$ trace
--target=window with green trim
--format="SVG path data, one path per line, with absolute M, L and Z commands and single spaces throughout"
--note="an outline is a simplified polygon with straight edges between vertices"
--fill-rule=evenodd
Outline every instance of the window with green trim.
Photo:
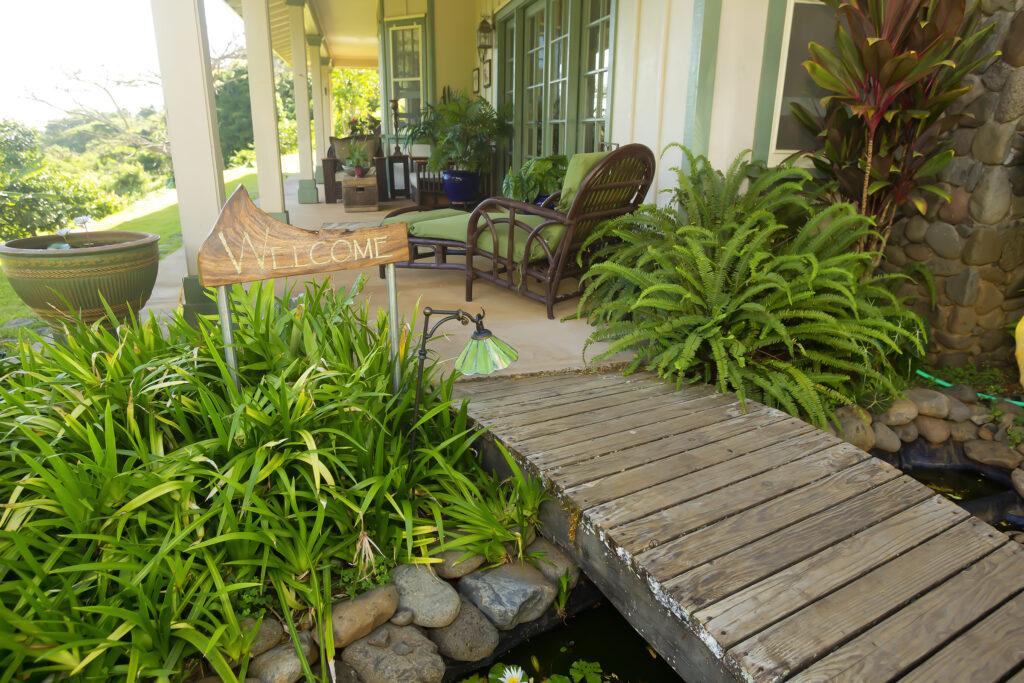
M 513 163 L 517 165 L 530 158 L 549 155 L 601 150 L 607 145 L 612 54 L 614 0 L 528 0 L 514 4 L 498 21 L 499 100 L 502 105 L 511 105 L 514 115 Z
M 422 110 L 427 98 L 427 76 L 428 72 L 425 33 L 425 21 L 421 18 L 386 21 L 384 27 L 386 55 L 386 72 L 385 89 L 388 102 L 384 108 L 386 112 L 390 112 L 390 100 L 398 99 L 398 116 L 400 129 L 419 122 Z

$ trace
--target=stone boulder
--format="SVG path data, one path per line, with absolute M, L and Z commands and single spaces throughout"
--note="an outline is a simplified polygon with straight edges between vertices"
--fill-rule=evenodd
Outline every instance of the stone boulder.
M 446 626 L 452 622 L 458 614 L 460 603 L 458 594 L 452 586 L 437 577 L 427 566 L 406 564 L 396 567 L 392 572 L 392 580 L 399 592 L 398 609 L 409 609 L 413 614 L 413 623 L 421 627 L 434 628 Z
M 489 657 L 495 650 L 499 642 L 499 632 L 486 616 L 463 596 L 460 610 L 457 619 L 447 626 L 427 631 L 427 635 L 436 645 L 441 654 L 454 660 L 468 662 L 478 661 Z
M 557 594 L 557 589 L 540 571 L 531 565 L 521 563 L 503 565 L 490 570 L 479 570 L 459 579 L 458 589 L 467 598 L 500 630 L 509 630 L 522 623 L 532 621 L 543 615 L 553 602 Z
M 1024 459 L 1020 453 L 1002 443 L 984 440 L 972 440 L 964 443 L 964 450 L 967 457 L 982 464 L 1009 470 L 1013 470 L 1019 466 Z
M 924 438 L 932 444 L 940 444 L 949 440 L 950 436 L 950 423 L 945 420 L 924 415 L 920 415 L 914 420 L 920 436 Z
M 257 656 L 269 650 L 281 642 L 284 635 L 284 628 L 280 622 L 272 617 L 266 616 L 259 624 L 258 630 L 250 647 L 250 652 L 253 657 Z M 247 616 L 240 621 L 240 625 L 243 632 L 248 633 L 256 627 L 257 623 L 256 619 Z
M 538 538 L 527 547 L 526 552 L 530 555 L 536 555 L 535 565 L 548 581 L 557 587 L 562 576 L 569 574 L 569 588 L 575 587 L 578 581 L 580 573 L 579 567 L 559 548 L 546 539 Z
M 978 428 L 973 422 L 969 421 L 950 422 L 950 437 L 953 441 L 960 442 L 964 442 L 977 439 L 978 432 Z
M 379 626 L 391 619 L 398 607 L 399 593 L 396 586 L 390 584 L 372 590 L 351 599 L 343 600 L 335 604 L 332 611 L 333 633 L 335 647 L 340 649 L 367 635 Z
M 438 576 L 445 579 L 457 579 L 479 568 L 484 563 L 484 557 L 480 555 L 468 555 L 464 550 L 449 550 L 441 553 L 436 556 L 442 562 L 431 565 Z
M 875 446 L 875 435 L 871 427 L 856 415 L 850 412 L 837 411 L 835 416 L 837 424 L 837 432 L 840 438 L 862 450 L 867 451 Z
M 876 422 L 871 425 L 875 438 L 875 448 L 890 453 L 895 453 L 900 450 L 902 443 L 900 437 L 888 425 Z
M 940 392 L 934 390 L 923 388 L 913 388 L 906 391 L 906 398 L 914 402 L 918 409 L 918 415 L 943 419 L 948 416 L 950 408 L 950 397 Z
M 876 417 L 875 420 L 883 425 L 894 426 L 910 424 L 918 416 L 918 407 L 914 402 L 908 399 L 896 399 L 886 411 Z
M 439 683 L 443 680 L 445 665 L 434 643 L 413 626 L 402 627 L 384 623 L 368 636 L 353 643 L 342 651 L 342 661 L 354 669 L 363 683 Z
M 257 679 L 263 683 L 294 683 L 302 678 L 303 674 L 302 663 L 296 652 L 290 637 L 284 643 L 273 648 L 254 658 L 249 664 L 248 675 Z M 313 664 L 317 660 L 319 650 L 310 632 L 302 632 L 297 636 L 303 653 L 308 663 Z
M 950 397 L 950 408 L 947 417 L 948 420 L 956 422 L 962 422 L 970 419 L 972 413 L 969 406 L 956 398 Z
M 1024 470 L 1017 468 L 1011 474 L 1011 478 L 1012 484 L 1017 493 L 1022 497 L 1024 497 Z
M 904 425 L 895 425 L 890 428 L 893 430 L 903 443 L 910 443 L 916 441 L 919 437 L 919 433 L 915 422 Z

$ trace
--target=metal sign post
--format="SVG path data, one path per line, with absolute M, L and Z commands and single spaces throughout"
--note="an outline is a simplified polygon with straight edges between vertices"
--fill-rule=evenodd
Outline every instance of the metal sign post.
M 233 334 L 230 305 L 229 285 L 217 286 L 217 304 L 224 347 L 225 362 L 230 376 L 236 388 L 240 388 L 240 382 L 238 374 L 237 361 L 233 340 Z
M 203 287 L 217 287 L 217 300 L 226 364 L 233 382 L 239 387 L 238 367 L 231 320 L 229 287 L 234 284 L 283 277 L 317 274 L 385 265 L 394 391 L 399 391 L 401 376 L 399 349 L 401 339 L 399 326 L 395 264 L 409 260 L 407 224 L 401 223 L 357 230 L 328 229 L 317 232 L 303 229 L 279 221 L 255 206 L 244 187 L 240 185 L 226 203 L 212 232 L 199 250 L 198 263 L 200 281 Z

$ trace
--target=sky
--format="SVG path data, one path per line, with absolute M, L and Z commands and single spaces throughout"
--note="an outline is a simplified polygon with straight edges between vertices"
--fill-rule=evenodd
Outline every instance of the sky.
M 149 0 L 0 0 L 0 119 L 10 118 L 38 127 L 63 114 L 57 107 L 72 108 L 78 103 L 111 110 L 105 95 L 99 89 L 69 81 L 68 75 L 78 72 L 82 79 L 103 83 L 142 79 L 150 83 L 143 87 L 114 86 L 113 91 L 120 104 L 132 111 L 151 104 L 162 108 L 158 62 Z M 243 46 L 242 21 L 222 0 L 206 0 L 207 25 L 211 54 L 223 53 L 229 45 Z M 34 101 L 34 96 L 51 104 Z

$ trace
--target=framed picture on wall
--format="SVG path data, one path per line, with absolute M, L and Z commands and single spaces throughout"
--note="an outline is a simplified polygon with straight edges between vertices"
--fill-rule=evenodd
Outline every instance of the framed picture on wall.
M 482 65 L 483 69 L 482 82 L 482 86 L 485 88 L 490 88 L 492 81 L 492 60 L 485 60 Z
M 473 73 L 473 94 L 479 94 L 480 92 L 481 80 L 480 76 L 481 76 L 479 68 L 474 68 Z

